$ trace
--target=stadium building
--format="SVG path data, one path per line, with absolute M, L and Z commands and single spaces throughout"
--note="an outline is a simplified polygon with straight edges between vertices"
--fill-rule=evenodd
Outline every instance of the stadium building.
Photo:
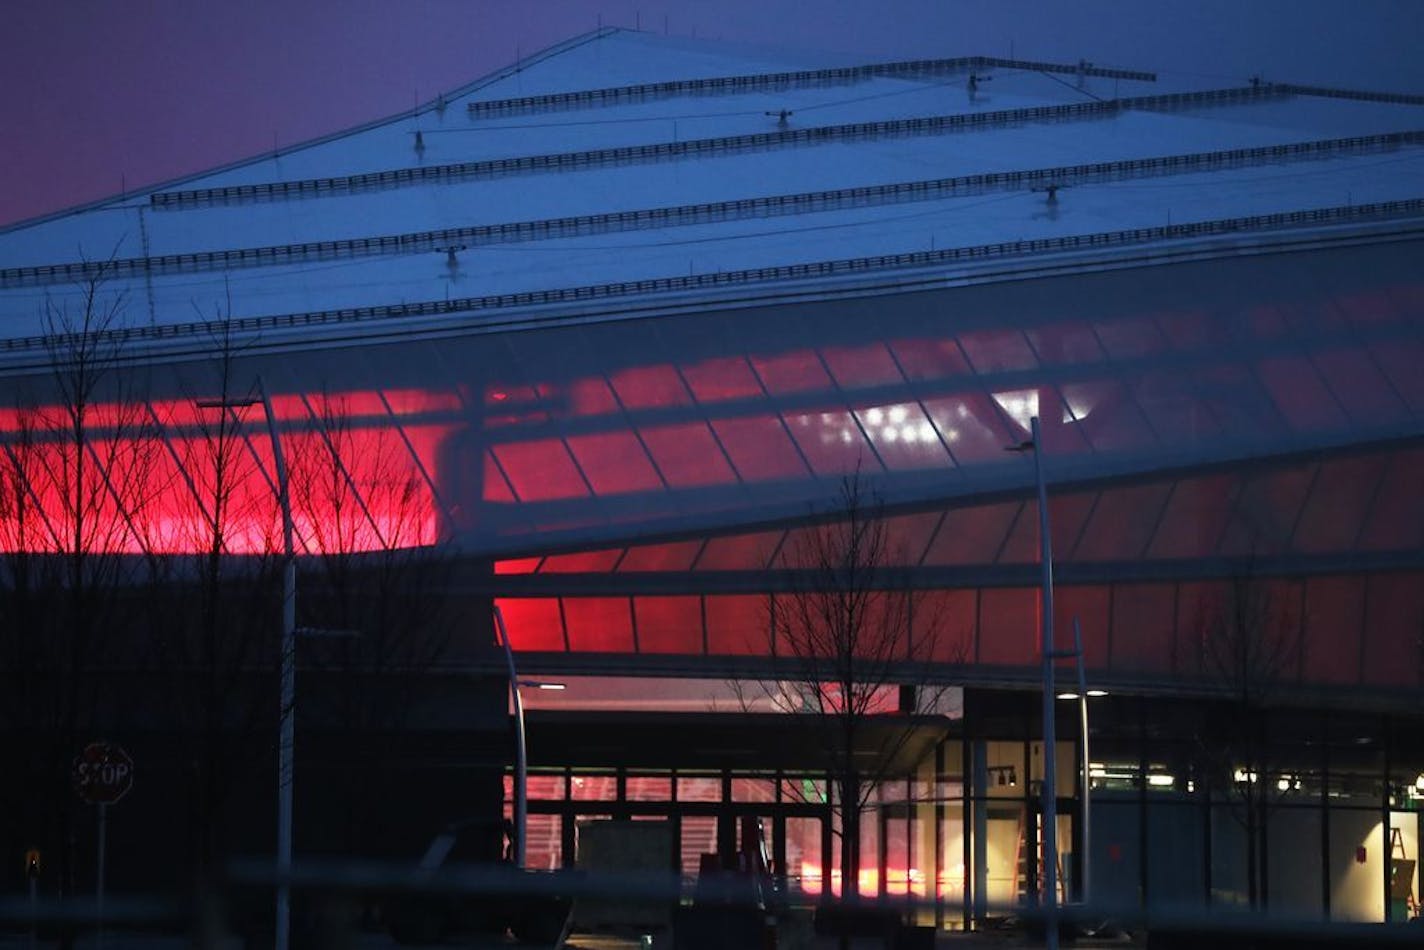
M 1129 906 L 1257 906 L 1308 917 L 1385 921 L 1414 915 L 1424 764 L 1419 693 L 1424 672 L 1424 96 L 981 57 L 869 64 L 604 29 L 553 48 L 396 117 L 180 181 L 14 226 L 0 234 L 0 368 L 6 473 L 0 523 L 9 597 L 24 566 L 108 558 L 130 577 L 201 558 L 256 564 L 282 550 L 281 497 L 291 504 L 299 610 L 298 697 L 353 691 L 332 657 L 374 639 L 362 609 L 324 617 L 340 560 L 373 598 L 380 566 L 408 556 L 394 598 L 440 605 L 450 635 L 386 657 L 359 689 L 399 680 L 417 706 L 378 743 L 338 706 L 297 706 L 296 853 L 332 851 L 324 826 L 349 782 L 334 762 L 360 756 L 372 784 L 394 787 L 385 853 L 415 853 L 428 830 L 472 812 L 496 813 L 508 752 L 504 663 L 490 615 L 499 606 L 521 676 L 566 687 L 523 691 L 528 714 L 530 865 L 573 864 L 580 821 L 601 816 L 669 820 L 675 867 L 696 875 L 701 854 L 733 844 L 738 817 L 763 817 L 773 864 L 806 894 L 841 890 L 835 779 L 792 715 L 729 684 L 803 679 L 802 658 L 768 631 L 776 609 L 807 595 L 807 543 L 867 514 L 885 540 L 876 582 L 908 603 L 907 624 L 854 757 L 884 760 L 861 827 L 860 889 L 935 901 L 935 923 L 962 928 L 1032 898 L 1043 772 L 1037 465 L 1048 488 L 1058 680 L 1075 686 L 1074 627 L 1080 631 L 1091 742 L 1084 758 L 1078 703 L 1058 702 L 1057 828 L 1063 896 Z M 111 811 L 119 862 L 165 819 L 160 775 L 182 774 L 149 707 L 95 705 L 85 727 L 148 749 L 152 779 Z M 276 607 L 242 670 L 275 706 Z M 270 760 L 249 783 L 251 850 L 271 841 Z M 122 668 L 149 685 L 160 674 L 136 661 Z

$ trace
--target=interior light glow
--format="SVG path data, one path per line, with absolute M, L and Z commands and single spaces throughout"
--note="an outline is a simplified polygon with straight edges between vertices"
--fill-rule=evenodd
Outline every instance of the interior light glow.
M 1076 700 L 1080 698 L 1079 693 L 1068 691 L 1057 693 L 1057 699 L 1062 700 Z
M 894 443 L 898 435 L 898 431 L 893 427 L 886 427 L 880 430 L 881 438 L 886 442 Z
M 1424 794 L 1424 773 L 1422 773 L 1415 778 L 1414 786 L 1416 793 Z
M 1167 774 L 1150 774 L 1147 779 L 1148 785 L 1154 787 L 1164 788 L 1173 786 L 1175 782 L 1174 776 Z
M 889 419 L 892 424 L 900 424 L 904 422 L 908 415 L 908 411 L 906 407 L 902 405 L 897 405 L 890 408 L 889 413 Z
M 1099 698 L 1108 695 L 1108 691 L 1101 689 L 1095 689 L 1091 688 L 1086 691 L 1086 695 L 1090 698 Z
M 906 425 L 900 431 L 900 435 L 903 441 L 910 443 L 914 443 L 918 441 L 920 435 L 919 431 L 916 427 Z
M 877 407 L 871 407 L 866 414 L 866 419 L 869 424 L 877 426 L 883 423 L 884 417 L 883 411 Z

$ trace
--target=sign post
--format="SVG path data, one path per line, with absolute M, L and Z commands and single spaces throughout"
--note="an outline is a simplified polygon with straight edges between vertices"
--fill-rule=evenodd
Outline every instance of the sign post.
M 98 806 L 97 864 L 96 873 L 96 944 L 102 948 L 103 934 L 103 909 L 105 881 L 107 822 L 107 808 L 124 797 L 132 787 L 134 766 L 133 760 L 123 748 L 113 743 L 95 741 L 86 746 L 74 760 L 72 776 L 76 793 L 84 801 Z

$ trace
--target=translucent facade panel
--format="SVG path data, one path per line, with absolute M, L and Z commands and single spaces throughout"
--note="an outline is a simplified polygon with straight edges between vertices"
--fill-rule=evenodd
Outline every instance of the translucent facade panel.
M 482 465 L 483 478 L 479 481 L 482 488 L 480 497 L 483 501 L 491 503 L 512 503 L 516 501 L 513 491 L 508 480 L 496 461 L 492 452 L 487 452 L 484 457 Z
M 852 347 L 839 346 L 823 347 L 821 353 L 835 380 L 841 388 L 847 390 L 866 387 L 903 384 L 905 380 L 886 346 L 882 343 L 875 343 Z
M 730 484 L 738 480 L 707 426 L 704 422 L 641 428 L 641 435 L 663 477 L 672 488 Z
M 634 652 L 634 642 L 630 600 L 626 597 L 563 597 L 564 618 L 570 651 L 615 652 Z
M 967 332 L 960 335 L 959 342 L 975 372 L 981 375 L 1038 368 L 1038 361 L 1021 331 L 1004 329 Z
M 1398 686 L 1418 686 L 1424 683 L 1424 665 L 1421 661 L 1419 642 L 1420 632 L 1424 627 L 1424 582 L 1418 574 L 1384 574 L 1370 577 L 1367 582 L 1364 656 L 1362 663 L 1363 680 L 1372 684 Z
M 703 654 L 703 630 L 700 598 L 695 596 L 639 596 L 634 599 L 638 648 L 643 653 Z
M 1114 587 L 1112 601 L 1112 630 L 1109 667 L 1116 672 L 1164 672 L 1176 668 L 1180 650 L 1176 641 L 1177 625 L 1177 591 L 1172 584 L 1125 584 Z
M 1176 609 L 1177 631 L 1174 667 L 1177 673 L 1188 676 L 1197 676 L 1209 671 L 1209 664 L 1204 657 L 1204 630 L 1219 610 L 1227 595 L 1227 583 L 1216 581 L 1178 584 Z
M 1091 449 L 1081 428 L 1073 422 L 1060 392 L 1056 387 L 1043 386 L 1034 391 L 1037 398 L 1040 421 L 1040 435 L 1048 458 L 1089 453 Z M 1023 420 L 1024 438 L 1029 433 L 1028 420 Z M 1047 471 L 1051 473 L 1052 462 L 1048 461 Z
M 676 370 L 669 365 L 645 365 L 618 369 L 609 374 L 609 381 L 623 407 L 631 411 L 689 405 L 691 399 Z
M 586 497 L 589 492 L 563 441 L 558 439 L 539 439 L 522 442 L 497 445 L 492 450 L 520 500 L 527 502 Z
M 564 651 L 566 647 L 559 601 L 555 598 L 497 598 L 494 603 L 500 610 L 509 634 L 512 648 L 517 651 Z
M 1307 503 L 1295 531 L 1294 549 L 1308 553 L 1321 553 L 1333 551 L 1351 551 L 1372 504 L 1387 461 L 1385 456 L 1369 456 L 1361 458 L 1329 460 L 1321 464 Z
M 621 548 L 604 550 L 553 555 L 544 558 L 538 572 L 545 574 L 558 573 L 600 573 L 611 571 L 617 563 L 622 554 Z
M 682 376 L 698 402 L 704 404 L 713 404 L 732 400 L 759 399 L 765 397 L 760 383 L 744 356 L 728 357 L 712 357 L 692 363 L 685 363 L 681 365 Z
M 1419 373 L 1419 367 L 1424 364 L 1424 342 L 1415 339 L 1397 338 L 1381 343 L 1371 343 L 1370 350 L 1377 363 L 1383 370 L 1394 389 L 1406 403 L 1417 418 L 1424 413 L 1424 374 Z
M 818 411 L 785 415 L 788 429 L 813 471 L 819 476 L 838 477 L 859 468 L 867 472 L 878 472 L 882 467 L 876 454 L 867 443 L 861 429 L 850 412 L 840 408 L 829 408 Z
M 924 563 L 928 565 L 948 565 L 982 563 L 991 563 L 996 557 L 1023 503 L 1017 501 L 948 511 L 924 556 Z
M 620 573 L 639 572 L 683 571 L 690 569 L 703 545 L 702 539 L 695 540 L 636 546 L 628 548 L 617 568 Z
M 631 433 L 624 431 L 612 431 L 595 434 L 570 436 L 566 441 L 595 494 L 605 495 L 662 489 L 662 483 L 637 438 Z
M 900 516 L 887 517 L 883 520 L 888 564 L 917 566 L 923 558 L 930 541 L 939 527 L 943 517 L 942 512 L 932 511 Z
M 614 415 L 620 411 L 618 400 L 604 378 L 600 376 L 591 376 L 571 380 L 567 382 L 546 387 L 548 393 L 547 400 L 549 404 L 562 407 L 560 414 L 576 418 L 588 418 Z
M 1315 468 L 1311 466 L 1259 474 L 1248 479 L 1241 489 L 1231 521 L 1223 537 L 1219 551 L 1224 556 L 1246 557 L 1280 553 L 1290 549 L 1296 523 L 1313 481 Z
M 1309 360 L 1303 357 L 1282 356 L 1263 360 L 1258 367 L 1258 375 L 1290 426 L 1298 431 L 1308 432 L 1336 428 L 1345 424 L 1346 420 L 1341 409 L 1325 386 Z
M 1341 404 L 1355 425 L 1368 428 L 1409 418 L 1407 407 L 1365 348 L 1352 346 L 1337 348 L 1315 353 L 1312 358 L 1335 399 Z
M 1056 585 L 1054 594 L 1055 642 L 1058 650 L 1071 650 L 1074 642 L 1074 624 L 1076 619 L 1081 630 L 1086 661 L 1089 668 L 1107 666 L 1110 623 L 1109 607 L 1110 595 L 1108 587 Z M 1071 677 L 1073 662 L 1066 659 L 1058 664 L 1061 670 L 1068 670 Z
M 1424 546 L 1424 463 L 1424 450 L 1414 449 L 1397 452 L 1391 455 L 1371 509 L 1363 524 L 1358 543 L 1361 549 L 1375 551 L 1408 549 Z
M 1227 347 L 1232 341 L 1219 320 L 1212 315 L 1202 311 L 1173 311 L 1157 314 L 1156 322 L 1172 348 L 1179 351 L 1197 351 L 1211 347 Z
M 766 655 L 770 652 L 768 633 L 768 601 L 766 595 L 709 595 L 704 598 L 708 653 L 715 655 Z
M 1115 361 L 1131 361 L 1155 355 L 1167 350 L 1167 341 L 1150 315 L 1134 317 L 1102 319 L 1094 322 L 1093 327 L 1100 342 L 1110 358 Z
M 832 382 L 815 350 L 806 349 L 783 354 L 752 355 L 750 359 L 753 367 L 768 393 L 775 396 L 813 392 L 825 392 L 833 388 Z
M 969 462 L 1004 462 L 1004 447 L 1022 442 L 1022 435 L 1013 435 L 990 398 L 983 393 L 967 392 L 950 396 L 926 399 L 924 404 L 943 441 L 961 464 Z
M 1094 451 L 1144 450 L 1155 447 L 1157 440 L 1126 386 L 1117 380 L 1063 384 L 1062 391 L 1072 418 Z
M 979 633 L 977 662 L 985 664 L 1022 665 L 1034 663 L 1040 655 L 1038 616 L 1038 591 L 1030 589 L 988 589 L 980 592 Z
M 1162 367 L 1129 379 L 1129 385 L 1136 402 L 1163 445 L 1180 448 L 1214 437 L 1222 430 L 1215 415 L 1202 399 L 1191 370 Z
M 905 376 L 913 381 L 934 382 L 971 374 L 972 370 L 956 340 L 935 338 L 890 341 L 890 348 Z
M 881 460 L 891 472 L 897 471 L 951 466 L 951 460 L 935 428 L 917 403 L 907 402 L 885 405 L 857 406 L 855 414 Z
M 1064 322 L 1030 328 L 1025 331 L 1028 339 L 1040 362 L 1046 366 L 1071 365 L 1103 362 L 1106 357 L 1090 324 L 1083 322 Z
M 760 570 L 766 567 L 775 553 L 781 546 L 785 531 L 771 531 L 747 535 L 732 535 L 709 538 L 696 563 L 696 569 L 700 571 L 739 570 Z
M 1142 556 L 1151 540 L 1171 488 L 1170 484 L 1155 484 L 1123 486 L 1101 493 L 1076 546 L 1071 549 L 1063 549 L 1066 556 L 1078 561 L 1134 560 Z
M 1212 556 L 1232 515 L 1235 496 L 1241 481 L 1240 476 L 1216 475 L 1182 480 L 1175 485 L 1147 552 L 1150 558 L 1183 558 Z
M 1068 559 L 1076 547 L 1085 525 L 1097 502 L 1097 492 L 1078 492 L 1061 496 L 1049 495 L 1049 519 L 1052 553 L 1055 560 Z M 1022 508 L 999 558 L 1000 564 L 1035 563 L 1040 560 L 1039 518 L 1036 501 L 1022 502 Z
M 1292 330 L 1281 308 L 1274 305 L 1261 305 L 1249 309 L 1245 315 L 1244 325 L 1255 339 L 1266 341 L 1279 341 L 1286 338 Z M 1307 324 L 1312 334 L 1319 331 L 1312 325 Z
M 1309 578 L 1305 585 L 1304 635 L 1301 647 L 1303 674 L 1308 682 L 1354 684 L 1359 678 L 1362 649 L 1366 632 L 1363 627 L 1365 612 L 1365 579 L 1358 577 Z
M 947 663 L 968 663 L 973 661 L 977 619 L 977 596 L 974 590 L 941 590 L 917 592 L 912 603 L 912 626 L 913 654 L 914 658 Z
M 540 556 L 520 559 L 502 560 L 495 562 L 494 571 L 495 575 L 514 575 L 535 573 L 544 559 Z
M 1284 423 L 1279 413 L 1253 374 L 1243 367 L 1228 365 L 1202 366 L 1195 375 L 1199 396 L 1221 427 L 1222 433 L 1227 437 L 1241 439 L 1260 439 L 1263 433 L 1276 432 Z
M 779 416 L 753 416 L 746 417 L 715 419 L 711 425 L 732 463 L 743 480 L 750 482 L 805 477 L 810 470 L 790 438 Z

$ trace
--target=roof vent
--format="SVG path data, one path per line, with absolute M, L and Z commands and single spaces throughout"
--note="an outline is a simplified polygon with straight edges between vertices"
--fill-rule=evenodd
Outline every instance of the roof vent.
M 793 115 L 793 111 L 785 109 L 774 111 L 767 111 L 765 114 L 769 116 L 775 116 L 778 120 L 778 128 L 789 128 L 789 117 Z

